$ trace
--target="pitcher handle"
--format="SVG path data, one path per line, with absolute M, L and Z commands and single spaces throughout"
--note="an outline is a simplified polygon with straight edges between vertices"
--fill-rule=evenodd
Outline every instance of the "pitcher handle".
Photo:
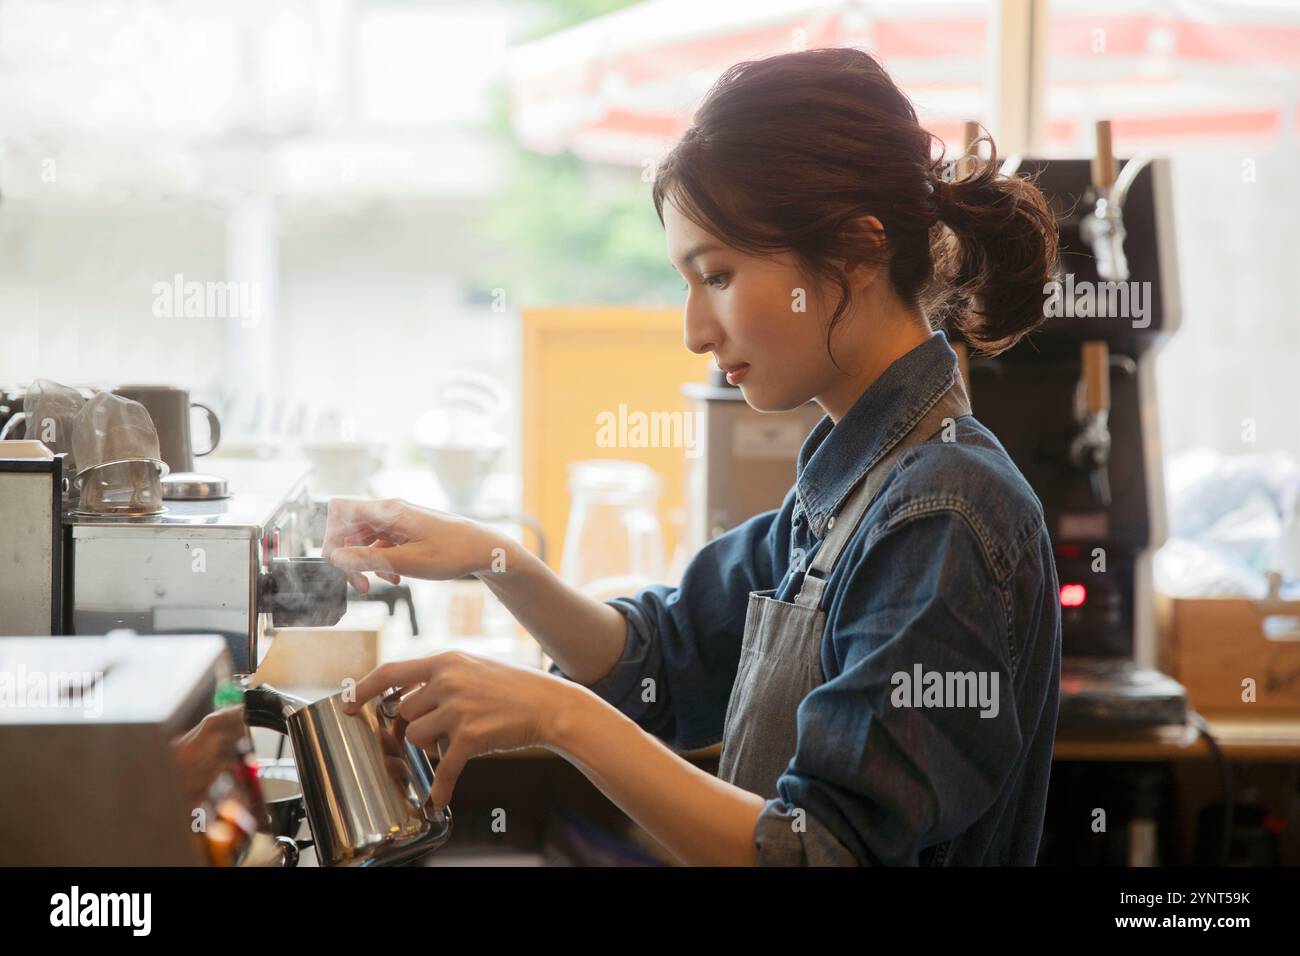
M 221 431 L 219 419 L 213 410 L 204 404 L 197 402 L 192 402 L 190 407 L 202 409 L 206 414 L 209 426 L 210 444 L 206 450 L 192 452 L 196 457 L 210 454 L 217 449 L 221 435 Z

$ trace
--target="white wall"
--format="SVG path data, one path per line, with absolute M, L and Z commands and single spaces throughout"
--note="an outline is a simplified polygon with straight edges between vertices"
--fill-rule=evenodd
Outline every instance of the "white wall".
M 309 420 L 333 408 L 357 420 L 357 438 L 375 437 L 401 453 L 416 417 L 430 406 L 435 373 L 461 367 L 495 374 L 517 398 L 517 319 L 514 311 L 496 312 L 490 306 L 490 289 L 474 290 L 467 280 L 492 253 L 474 240 L 473 209 L 434 204 L 323 210 L 300 206 L 282 211 L 277 220 L 278 298 L 272 333 L 265 337 L 271 372 L 266 392 L 282 397 L 284 412 L 305 405 Z M 200 399 L 222 404 L 238 353 L 230 345 L 247 333 L 231 318 L 155 318 L 152 308 L 154 284 L 180 273 L 188 280 L 223 281 L 232 277 L 226 268 L 226 217 L 220 209 L 158 205 L 142 211 L 140 203 L 71 211 L 12 202 L 0 207 L 0 384 L 24 386 L 39 375 L 67 383 L 99 386 L 135 381 L 185 385 Z M 246 404 L 226 407 L 226 434 L 232 442 L 250 437 L 251 411 Z M 517 449 L 509 450 L 502 466 L 517 468 Z

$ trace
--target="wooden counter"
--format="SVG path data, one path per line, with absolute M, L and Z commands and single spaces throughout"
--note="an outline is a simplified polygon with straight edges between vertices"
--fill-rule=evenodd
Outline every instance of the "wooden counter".
M 1054 750 L 1055 760 L 1098 761 L 1152 761 L 1213 759 L 1210 747 L 1193 725 L 1169 727 L 1139 734 L 1132 732 L 1087 735 L 1058 733 Z M 1217 718 L 1211 715 L 1205 718 L 1221 749 L 1229 759 L 1286 762 L 1300 762 L 1300 718 L 1280 716 L 1263 716 L 1251 719 L 1232 717 Z

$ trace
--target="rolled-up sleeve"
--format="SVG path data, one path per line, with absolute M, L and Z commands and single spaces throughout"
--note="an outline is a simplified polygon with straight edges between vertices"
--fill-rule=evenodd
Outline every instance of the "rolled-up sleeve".
M 620 658 L 606 676 L 587 686 L 595 693 L 634 720 L 641 720 L 654 701 L 653 682 L 661 670 L 660 646 L 652 626 L 644 618 L 643 605 L 656 600 L 665 600 L 672 590 L 661 586 L 649 591 L 644 591 L 635 598 L 617 598 L 605 602 L 622 613 L 626 623 L 625 643 Z M 558 666 L 551 664 L 550 672 L 559 676 L 565 676 Z
M 798 706 L 796 752 L 757 822 L 755 841 L 760 865 L 915 865 L 922 849 L 960 834 L 992 806 L 1021 756 L 1022 744 L 1010 663 L 1009 616 L 1002 589 L 971 526 L 957 512 L 940 510 L 908 519 L 862 547 L 846 567 L 847 581 L 827 611 L 835 676 L 813 690 Z M 910 697 L 911 683 L 931 671 L 943 676 L 972 673 L 984 696 L 959 706 L 950 696 L 933 706 Z
M 703 546 L 687 566 L 677 588 L 654 584 L 631 596 L 606 601 L 624 615 L 628 628 L 622 653 L 610 672 L 589 688 L 673 748 L 686 751 L 721 741 L 725 714 L 738 665 L 749 591 L 771 588 L 787 568 L 773 546 L 785 509 L 760 514 Z M 554 663 L 550 673 L 567 677 Z

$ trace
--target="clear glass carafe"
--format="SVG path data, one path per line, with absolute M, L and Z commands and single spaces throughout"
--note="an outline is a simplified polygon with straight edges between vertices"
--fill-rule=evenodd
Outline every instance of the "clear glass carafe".
M 598 598 L 632 593 L 645 585 L 663 582 L 666 573 L 663 535 L 657 506 L 663 483 L 649 466 L 633 461 L 589 460 L 569 464 L 570 509 L 561 562 L 561 576 L 571 584 Z

